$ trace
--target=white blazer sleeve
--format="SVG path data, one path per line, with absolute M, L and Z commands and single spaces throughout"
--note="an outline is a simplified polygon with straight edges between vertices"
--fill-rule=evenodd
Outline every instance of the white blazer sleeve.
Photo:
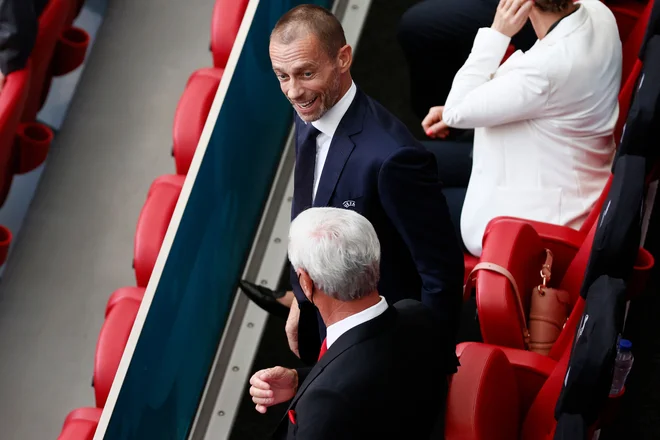
M 470 56 L 455 78 L 444 108 L 443 119 L 448 126 L 455 128 L 470 128 L 494 126 L 520 120 L 538 117 L 545 109 L 550 90 L 550 81 L 540 67 L 520 66 L 494 77 L 511 39 L 491 28 L 483 28 L 478 31 Z

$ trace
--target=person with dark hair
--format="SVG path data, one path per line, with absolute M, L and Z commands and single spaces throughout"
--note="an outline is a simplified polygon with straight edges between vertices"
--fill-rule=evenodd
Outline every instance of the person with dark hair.
M 45 0 L 0 0 L 0 90 L 7 75 L 15 71 L 23 69 L 26 65 L 35 43 L 38 30 L 38 19 L 39 15 L 47 3 Z
M 438 350 L 433 316 L 429 309 L 417 301 L 404 300 L 391 305 L 378 291 L 381 255 L 379 241 L 373 226 L 366 218 L 351 210 L 332 208 L 311 208 L 301 213 L 290 225 L 288 255 L 305 296 L 318 307 L 319 312 L 328 328 L 318 361 L 312 368 L 291 369 L 278 366 L 256 372 L 250 380 L 250 394 L 258 412 L 264 413 L 272 406 L 289 401 L 288 413 L 281 421 L 273 438 L 310 440 L 429 439 L 446 397 L 447 382 L 434 377 L 443 368 L 444 354 Z M 397 417 L 382 420 L 395 409 Z
M 469 57 L 456 75 L 446 103 L 430 109 L 422 125 L 429 138 L 444 139 L 451 129 L 475 129 L 472 168 L 460 217 L 460 234 L 468 251 L 474 255 L 480 255 L 484 232 L 489 221 L 498 216 L 511 216 L 579 229 L 598 199 L 609 177 L 615 150 L 613 131 L 618 118 L 618 99 L 622 70 L 622 49 L 615 18 L 607 6 L 596 0 L 586 0 L 576 3 L 569 0 L 501 0 L 491 27 L 479 29 Z M 517 51 L 502 64 L 503 58 L 512 39 L 529 20 L 539 40 L 527 52 Z M 442 162 L 447 148 L 471 150 L 471 143 L 436 142 L 425 144 Z
M 291 10 L 280 19 L 271 34 L 270 55 L 273 69 L 283 92 L 295 110 L 296 158 L 292 220 L 308 208 L 329 206 L 356 211 L 371 221 L 382 245 L 380 292 L 391 303 L 406 298 L 419 299 L 433 311 L 438 322 L 437 348 L 445 359 L 443 372 L 449 374 L 456 371 L 455 343 L 461 305 L 464 270 L 463 256 L 452 226 L 438 177 L 435 159 L 392 114 L 357 88 L 351 77 L 352 49 L 347 43 L 341 24 L 331 12 L 315 5 L 302 5 Z M 286 330 L 291 349 L 310 365 L 316 361 L 326 329 L 315 306 L 303 293 L 297 274 L 291 271 L 293 293 L 275 292 L 242 280 L 241 288 L 254 302 L 272 312 L 274 304 L 285 310 L 276 300 L 291 303 Z

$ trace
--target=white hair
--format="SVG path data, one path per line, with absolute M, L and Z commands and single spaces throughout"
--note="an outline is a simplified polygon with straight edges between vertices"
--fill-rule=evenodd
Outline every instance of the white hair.
M 324 207 L 307 209 L 297 216 L 290 226 L 288 250 L 289 259 L 295 271 L 302 269 L 306 271 L 317 287 L 332 298 L 342 301 L 359 299 L 376 290 L 380 274 L 380 244 L 372 224 L 358 213 L 348 210 Z

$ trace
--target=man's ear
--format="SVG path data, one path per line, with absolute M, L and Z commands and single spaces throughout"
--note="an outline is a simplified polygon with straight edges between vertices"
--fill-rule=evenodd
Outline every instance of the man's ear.
M 337 58 L 338 60 L 340 71 L 341 73 L 345 73 L 349 71 L 351 67 L 352 63 L 352 49 L 350 45 L 346 44 L 339 50 Z
M 313 283 L 307 272 L 302 269 L 298 269 L 299 280 L 300 286 L 304 293 L 307 298 L 311 298 L 313 293 Z

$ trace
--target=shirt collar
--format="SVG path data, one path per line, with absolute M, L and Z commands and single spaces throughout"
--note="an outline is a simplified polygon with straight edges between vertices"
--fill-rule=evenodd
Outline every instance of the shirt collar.
M 553 25 L 551 25 L 546 34 L 546 36 L 555 29 L 560 22 L 576 12 L 577 11 L 579 10 L 581 5 L 578 2 L 576 5 L 577 7 L 570 13 L 556 21 Z
M 537 40 L 537 44 L 550 45 L 573 32 L 585 23 L 589 17 L 589 13 L 583 2 L 577 2 L 578 8 L 572 13 L 566 16 L 562 19 L 552 28 L 552 32 L 548 32 L 543 39 Z
M 332 138 L 342 119 L 352 103 L 356 95 L 357 89 L 355 84 L 353 81 L 349 89 L 340 100 L 319 119 L 313 122 L 312 125 L 322 133 Z
M 355 327 L 379 316 L 387 310 L 388 306 L 387 302 L 384 297 L 381 296 L 378 303 L 360 312 L 350 316 L 327 327 L 326 334 L 326 345 L 328 349 L 335 342 L 345 333 Z

